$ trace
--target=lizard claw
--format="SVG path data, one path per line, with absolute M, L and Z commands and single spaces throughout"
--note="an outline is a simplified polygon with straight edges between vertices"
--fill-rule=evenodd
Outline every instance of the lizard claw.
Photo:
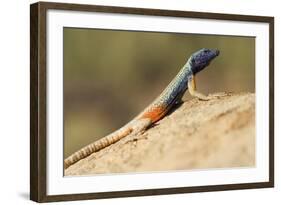
M 203 101 L 207 101 L 213 99 L 215 99 L 211 96 L 203 96 L 205 97 L 202 96 L 198 98 L 198 100 Z

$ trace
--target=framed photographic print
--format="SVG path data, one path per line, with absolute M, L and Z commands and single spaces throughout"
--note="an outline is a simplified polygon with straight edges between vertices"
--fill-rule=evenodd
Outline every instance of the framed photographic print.
M 30 34 L 31 91 L 30 182 L 30 198 L 35 201 L 42 202 L 183 193 L 273 187 L 274 183 L 274 66 L 274 17 L 210 13 L 88 5 L 39 2 L 31 5 Z

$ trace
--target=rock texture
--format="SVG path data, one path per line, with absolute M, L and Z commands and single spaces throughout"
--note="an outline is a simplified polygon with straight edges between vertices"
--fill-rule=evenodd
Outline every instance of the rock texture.
M 242 167 L 255 166 L 255 95 L 251 93 L 242 93 L 240 94 L 232 94 L 209 101 L 202 101 L 195 99 L 185 102 L 148 130 L 144 134 L 135 136 L 129 136 L 110 146 L 76 163 L 65 170 L 65 175 L 86 175 L 112 173 L 142 172 L 178 170 Z

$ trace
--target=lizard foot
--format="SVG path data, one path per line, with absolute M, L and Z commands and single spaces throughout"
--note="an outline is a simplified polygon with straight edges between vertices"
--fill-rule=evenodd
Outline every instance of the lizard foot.
M 230 96 L 231 94 L 226 92 L 222 92 L 220 93 L 212 94 L 207 96 L 203 96 L 203 95 L 199 97 L 197 98 L 202 101 L 206 101 L 210 100 L 219 99 L 223 97 Z
M 212 94 L 208 96 L 208 97 L 212 99 L 216 99 L 228 96 L 232 95 L 231 94 L 231 92 L 220 92 L 218 93 Z

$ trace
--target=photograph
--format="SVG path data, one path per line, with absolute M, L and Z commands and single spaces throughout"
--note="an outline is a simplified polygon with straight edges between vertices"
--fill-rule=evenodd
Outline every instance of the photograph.
M 215 169 L 224 169 L 255 166 L 255 38 L 243 36 L 209 35 L 180 33 L 156 32 L 98 29 L 76 28 L 64 27 L 63 32 L 63 69 L 64 156 L 65 176 L 126 173 L 158 172 Z
M 30 197 L 32 201 L 45 202 L 187 193 L 274 187 L 274 18 L 270 16 L 261 16 L 127 7 L 41 2 L 30 6 L 30 180 Z

